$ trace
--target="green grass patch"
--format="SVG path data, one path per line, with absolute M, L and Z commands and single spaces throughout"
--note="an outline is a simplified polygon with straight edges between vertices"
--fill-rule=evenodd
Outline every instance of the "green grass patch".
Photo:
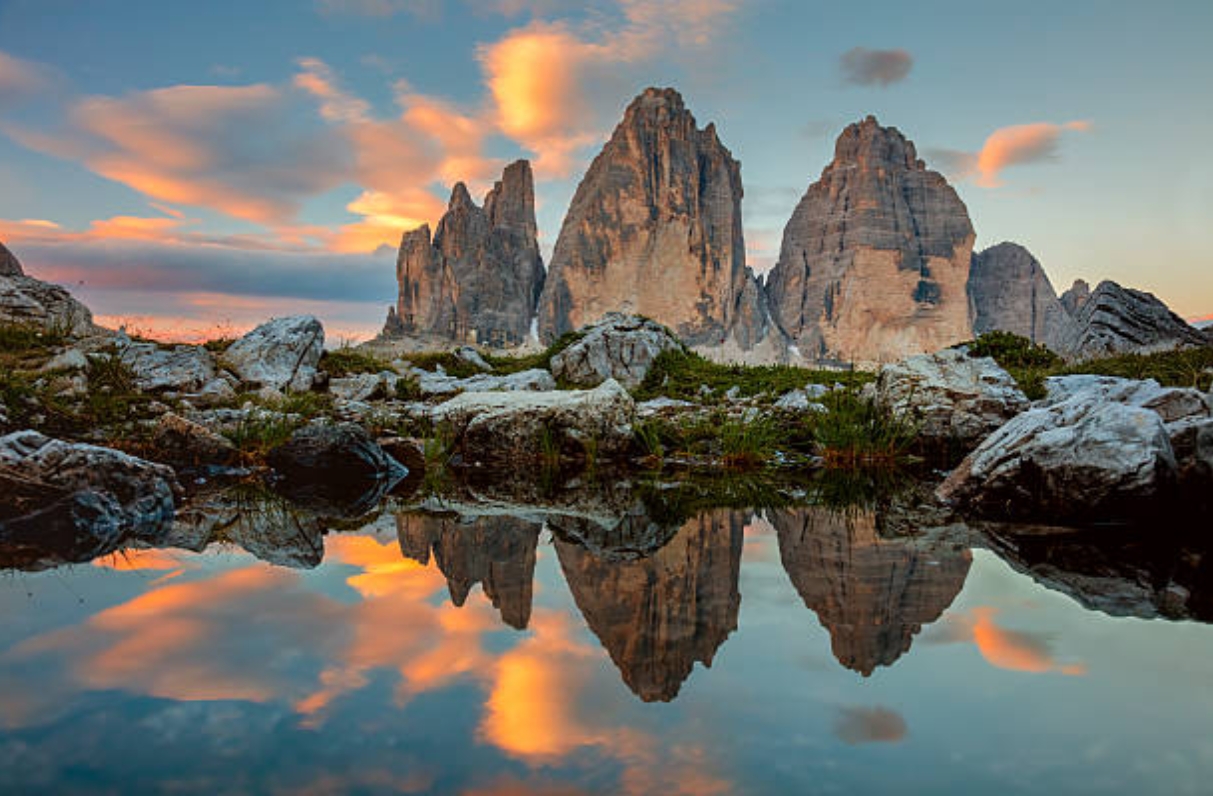
M 806 423 L 827 468 L 850 469 L 896 466 L 908 459 L 908 452 L 917 434 L 917 424 L 893 412 L 874 401 L 851 392 L 834 390 L 821 398 L 828 411 L 810 415 Z
M 484 355 L 485 361 L 492 365 L 495 373 L 507 375 L 533 369 L 539 369 L 550 370 L 552 358 L 583 338 L 585 332 L 578 331 L 566 333 L 554 343 L 543 351 L 533 354 L 515 357 L 489 354 Z
M 642 401 L 664 396 L 670 398 L 693 401 L 702 399 L 701 388 L 705 385 L 713 398 L 719 398 L 736 386 L 739 396 L 748 397 L 764 394 L 772 401 L 792 390 L 801 389 L 811 383 L 832 385 L 838 383 L 850 388 L 856 388 L 873 379 L 875 374 L 859 371 L 817 370 L 784 365 L 753 366 L 718 364 L 693 352 L 681 351 L 665 351 L 657 357 L 645 379 L 633 392 L 635 399 Z
M 386 371 L 394 371 L 390 363 L 374 355 L 353 349 L 349 347 L 344 347 L 336 349 L 325 351 L 320 360 L 319 368 L 333 377 L 340 378 L 358 374 L 379 373 Z

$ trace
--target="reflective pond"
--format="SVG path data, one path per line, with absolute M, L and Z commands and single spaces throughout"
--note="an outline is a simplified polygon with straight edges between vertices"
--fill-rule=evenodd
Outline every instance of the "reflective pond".
M 666 483 L 638 495 L 619 483 L 558 498 L 472 494 L 388 501 L 362 518 L 325 519 L 280 501 L 230 491 L 203 496 L 158 540 L 130 540 L 118 551 L 0 551 L 0 793 L 665 793 L 1207 793 L 1213 777 L 1213 619 L 1213 554 L 1150 529 L 1060 534 L 1022 528 L 937 525 L 908 498 L 826 506 L 812 490 L 788 490 L 746 506 L 744 489 L 719 500 Z

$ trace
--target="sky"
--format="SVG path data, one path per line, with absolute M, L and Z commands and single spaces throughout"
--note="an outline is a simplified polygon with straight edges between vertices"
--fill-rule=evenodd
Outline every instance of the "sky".
M 575 186 L 632 97 L 650 85 L 677 87 L 701 126 L 714 121 L 724 143 L 742 163 L 747 261 L 760 274 L 775 264 L 783 228 L 797 201 L 829 161 L 838 132 L 869 114 L 907 134 L 929 166 L 945 173 L 967 205 L 981 248 L 1009 239 L 1029 247 L 1061 293 L 1074 279 L 1109 280 L 1153 292 L 1188 319 L 1213 317 L 1213 160 L 1206 155 L 1213 132 L 1213 2 L 1085 0 L 988 4 L 939 0 L 853 4 L 799 0 L 275 0 L 188 3 L 171 0 L 0 0 L 0 236 L 33 276 L 67 285 L 106 323 L 166 338 L 190 339 L 239 332 L 271 316 L 311 311 L 324 319 L 331 341 L 368 338 L 378 330 L 395 295 L 394 256 L 403 231 L 440 218 L 453 183 L 464 180 L 479 199 L 509 161 L 524 156 L 534 163 L 541 245 L 549 254 Z

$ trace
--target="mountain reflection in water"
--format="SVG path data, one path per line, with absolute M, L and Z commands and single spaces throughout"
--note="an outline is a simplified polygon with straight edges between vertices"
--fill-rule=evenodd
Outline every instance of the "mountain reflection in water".
M 1164 745 L 1184 762 L 1168 775 L 1177 787 L 1213 774 L 1213 751 L 1204 742 L 1213 696 L 1193 684 L 1207 681 L 1213 634 L 1205 624 L 1111 619 L 1116 616 L 1209 620 L 1213 555 L 1182 534 L 965 526 L 922 506 L 920 491 L 846 490 L 819 483 L 703 482 L 668 478 L 648 482 L 463 484 L 429 497 L 390 497 L 371 508 L 306 507 L 246 486 L 196 495 L 171 527 L 100 553 L 93 545 L 0 544 L 0 683 L 0 791 L 180 790 L 477 792 L 776 793 L 822 786 L 944 791 L 1034 783 L 1057 791 L 1085 780 L 1077 750 L 1090 742 L 1142 751 L 1161 740 L 1116 719 L 1116 698 L 1130 681 L 1142 696 L 1135 709 L 1167 722 L 1191 743 Z M 1117 767 L 1115 783 L 1157 785 L 1127 754 Z M 989 768 L 977 762 L 994 752 L 1019 765 Z M 914 748 L 908 759 L 875 751 Z M 1024 711 L 1025 687 L 1039 708 Z

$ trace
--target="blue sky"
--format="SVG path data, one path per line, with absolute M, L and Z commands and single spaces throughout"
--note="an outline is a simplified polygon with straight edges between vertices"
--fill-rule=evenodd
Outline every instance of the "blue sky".
M 439 216 L 453 182 L 462 178 L 480 195 L 509 159 L 528 156 L 536 164 L 540 233 L 549 251 L 577 181 L 631 97 L 648 85 L 677 86 L 702 125 L 714 120 L 724 144 L 742 161 L 748 257 L 758 271 L 771 267 L 791 208 L 831 157 L 834 139 L 843 126 L 870 113 L 907 133 L 929 165 L 947 173 L 969 208 L 981 247 L 1008 239 L 1023 243 L 1041 259 L 1059 291 L 1076 278 L 1112 280 L 1154 292 L 1188 318 L 1213 315 L 1213 264 L 1207 240 L 1213 209 L 1213 163 L 1203 154 L 1213 135 L 1212 3 L 1196 2 L 867 3 L 863 5 L 762 0 L 605 0 L 593 3 L 532 0 L 313 0 L 205 3 L 0 0 L 0 234 L 34 274 L 73 285 L 104 318 L 182 335 L 226 325 L 239 329 L 270 313 L 316 311 L 337 335 L 362 336 L 377 328 L 394 294 L 394 247 L 404 229 Z

